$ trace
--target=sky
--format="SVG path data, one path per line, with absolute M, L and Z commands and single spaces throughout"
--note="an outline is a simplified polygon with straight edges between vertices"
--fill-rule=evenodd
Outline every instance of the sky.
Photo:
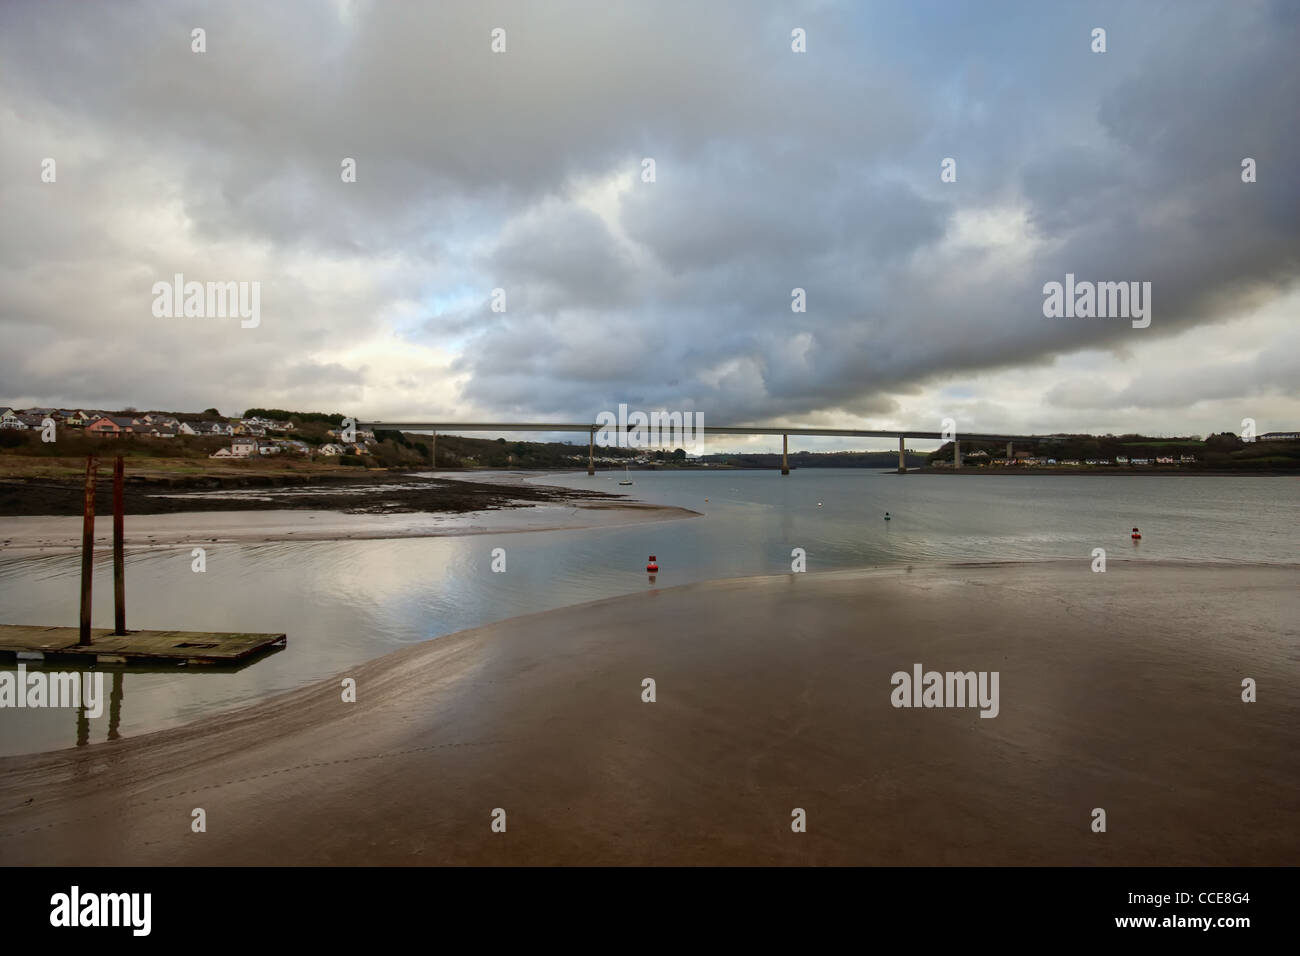
M 1262 432 L 1300 428 L 1300 68 L 1300 3 L 1282 2 L 700 2 L 146 2 L 6 0 L 0 21 L 0 405 L 241 411 L 252 406 L 339 412 L 365 420 L 593 421 L 603 409 L 698 411 L 707 423 L 940 431 L 950 417 L 960 432 L 1201 434 L 1240 430 L 1246 417 Z M 1076 281 L 1150 283 L 1150 322 L 1044 315 L 1044 285 Z M 180 273 L 186 281 L 259 283 L 260 313 L 255 328 L 230 317 L 157 314 L 155 285 Z M 861 442 L 799 439 L 800 449 L 862 448 Z M 773 449 L 780 439 L 726 439 L 726 447 Z

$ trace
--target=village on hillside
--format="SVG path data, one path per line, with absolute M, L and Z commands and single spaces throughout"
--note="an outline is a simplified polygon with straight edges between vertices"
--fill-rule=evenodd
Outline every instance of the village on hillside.
M 328 429 L 323 433 L 328 440 L 317 444 L 286 436 L 296 428 L 293 422 L 255 416 L 231 419 L 221 417 L 199 418 L 154 412 L 124 414 L 82 409 L 35 408 L 20 409 L 1 407 L 0 412 L 0 430 L 39 431 L 48 427 L 74 429 L 80 434 L 106 439 L 141 438 L 166 440 L 184 437 L 229 438 L 229 442 L 208 455 L 212 458 L 247 458 L 284 454 L 312 457 L 331 457 L 368 454 L 377 437 L 370 430 L 355 429 L 355 441 L 345 441 L 341 428 Z
M 271 456 L 327 464 L 375 467 L 514 468 L 529 469 L 586 468 L 589 452 L 585 441 L 577 445 L 567 441 L 535 442 L 439 435 L 436 450 L 431 436 L 345 427 L 343 414 L 252 408 L 239 417 L 222 416 L 214 407 L 198 413 L 120 411 L 56 408 L 17 408 L 0 406 L 0 449 L 21 455 L 74 454 L 92 453 L 98 441 L 130 440 L 131 454 L 159 458 L 204 458 L 233 461 L 268 460 Z M 997 472 L 1177 470 L 1181 472 L 1291 470 L 1300 469 L 1300 436 L 1292 430 L 1248 436 L 1224 432 L 1203 437 L 1157 438 L 1139 435 L 1054 435 L 1008 444 L 965 440 L 960 444 L 961 468 Z M 597 468 L 780 468 L 781 453 L 737 451 L 693 455 L 682 450 L 612 447 L 596 448 L 591 463 Z M 790 467 L 859 467 L 895 470 L 896 452 L 812 452 L 803 450 L 790 453 Z M 954 445 L 949 441 L 933 452 L 906 451 L 908 467 L 932 471 L 954 470 Z

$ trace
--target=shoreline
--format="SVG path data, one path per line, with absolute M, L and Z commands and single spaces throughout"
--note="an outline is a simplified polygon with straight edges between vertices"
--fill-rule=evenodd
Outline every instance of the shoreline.
M 155 480 L 128 482 L 126 545 L 128 551 L 206 544 L 365 540 L 513 533 L 611 527 L 700 516 L 700 511 L 641 502 L 624 495 L 529 482 L 525 472 L 485 473 L 480 477 L 451 477 L 443 472 L 426 471 L 374 476 L 337 475 L 329 478 L 240 478 L 217 482 L 205 477 L 163 482 Z M 80 484 L 50 479 L 30 482 L 0 482 L 0 551 L 37 552 L 79 550 L 82 531 Z M 103 499 L 111 484 L 101 480 L 98 487 L 96 545 L 111 543 L 111 509 Z M 34 487 L 47 491 L 31 509 L 37 513 L 19 514 L 22 492 Z
M 447 514 L 520 507 L 535 503 L 570 503 L 578 501 L 624 501 L 627 496 L 600 491 L 527 484 L 517 481 L 458 480 L 439 472 L 381 472 L 373 475 L 336 474 L 325 477 L 294 475 L 195 476 L 148 478 L 130 474 L 124 483 L 125 514 L 135 517 L 186 512 L 222 512 L 282 510 L 316 510 L 357 514 Z M 0 517 L 82 517 L 84 501 L 84 481 L 55 478 L 0 479 Z M 112 480 L 101 475 L 96 485 L 95 509 L 98 516 L 112 513 Z
M 1299 768 L 1291 758 L 1300 733 L 1300 666 L 1290 649 L 1300 600 L 1295 568 L 1115 562 L 1104 576 L 1077 562 L 1005 562 L 778 575 L 695 583 L 525 615 L 407 647 L 326 680 L 191 725 L 88 747 L 0 759 L 0 829 L 7 862 L 106 864 L 843 864 L 1272 865 L 1293 862 L 1300 847 Z M 889 674 L 915 662 L 937 669 L 997 670 L 1002 674 L 1000 715 L 982 720 L 975 711 L 891 708 Z M 212 832 L 195 840 L 186 825 L 193 806 L 206 807 Z M 1111 815 L 1108 834 L 1090 832 L 1089 810 L 1100 805 Z M 1259 680 L 1260 703 L 1239 700 L 1241 675 Z M 488 830 L 493 807 L 509 812 L 508 838 Z M 357 704 L 340 703 L 339 676 L 357 679 Z M 790 833 L 791 806 L 808 810 L 808 833 Z M 657 702 L 642 703 L 642 679 L 657 680 Z M 1050 628 L 1034 622 L 1060 610 Z
M 513 508 L 457 513 L 348 514 L 330 511 L 289 510 L 193 512 L 127 517 L 125 544 L 127 552 L 212 544 L 372 540 L 517 533 L 617 527 L 653 521 L 677 520 L 701 516 L 700 512 L 678 507 L 630 501 L 581 501 L 568 504 L 537 504 L 525 502 Z M 81 549 L 82 518 L 57 516 L 19 516 L 0 519 L 0 552 L 77 552 Z M 111 515 L 97 517 L 95 546 L 111 546 L 111 533 L 100 533 L 104 527 L 111 528 Z
M 925 468 L 909 469 L 907 473 L 924 474 L 966 475 L 1073 476 L 1084 475 L 1100 477 L 1266 477 L 1300 477 L 1300 472 L 1293 470 L 1272 470 L 1264 469 L 1242 470 L 1179 470 L 1173 467 L 1167 468 L 1132 469 L 1104 471 L 1093 468 L 1058 468 L 1042 469 L 1009 467 L 996 469 L 979 466 L 965 466 L 960 469 L 931 467 Z

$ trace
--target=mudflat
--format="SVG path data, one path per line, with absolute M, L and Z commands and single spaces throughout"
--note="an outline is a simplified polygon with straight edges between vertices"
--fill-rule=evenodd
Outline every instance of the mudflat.
M 462 480 L 428 474 L 342 469 L 342 473 L 224 473 L 168 477 L 128 475 L 124 483 L 124 503 L 127 516 L 204 512 L 236 512 L 301 509 L 356 514 L 453 513 L 526 506 L 539 503 L 587 500 L 620 501 L 621 495 L 529 484 L 509 475 L 498 481 Z M 0 516 L 82 516 L 85 481 L 80 478 L 36 477 L 0 477 Z M 96 514 L 112 515 L 112 476 L 101 467 L 96 489 Z
M 1111 563 L 1103 574 L 1080 562 L 900 568 L 740 579 L 660 590 L 517 618 L 407 648 L 326 681 L 183 728 L 66 751 L 0 759 L 0 862 L 7 864 L 990 864 L 1294 865 L 1300 858 L 1300 735 L 1300 567 Z M 981 717 L 979 707 L 896 707 L 891 677 L 924 670 L 999 673 L 997 717 Z M 342 701 L 343 678 L 356 680 L 356 703 Z M 206 833 L 190 830 L 195 808 L 206 813 Z M 1241 699 L 1246 677 L 1257 685 L 1257 702 Z M 806 833 L 790 828 L 796 808 L 806 813 Z M 1106 811 L 1106 832 L 1092 830 L 1097 807 Z M 505 812 L 505 833 L 491 829 L 497 809 Z M 654 680 L 654 703 L 644 701 L 646 678 Z

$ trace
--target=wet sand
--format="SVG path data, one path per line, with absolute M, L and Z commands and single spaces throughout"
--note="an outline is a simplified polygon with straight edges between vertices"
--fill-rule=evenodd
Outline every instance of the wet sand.
M 125 512 L 128 517 L 201 512 L 311 510 L 358 514 L 462 513 L 549 503 L 570 503 L 578 501 L 625 501 L 627 496 L 599 491 L 563 488 L 527 482 L 514 475 L 479 474 L 469 481 L 445 473 L 372 471 L 365 469 L 344 469 L 362 474 L 316 473 L 179 475 L 167 477 L 128 476 L 123 489 Z M 84 505 L 84 486 L 81 480 L 44 477 L 0 478 L 0 517 L 31 516 L 81 517 Z M 112 514 L 112 482 L 101 477 L 96 486 L 96 515 Z
M 310 510 L 194 512 L 127 517 L 125 530 L 127 550 L 239 542 L 306 541 L 450 536 L 609 527 L 651 521 L 698 517 L 700 513 L 684 508 L 613 499 L 578 501 L 449 514 L 416 513 L 360 514 Z M 25 516 L 0 518 L 0 552 L 80 550 L 82 523 L 81 517 Z M 111 546 L 112 516 L 96 519 L 96 544 Z
M 421 644 L 355 668 L 358 702 L 342 703 L 339 677 L 185 728 L 57 753 L 0 759 L 0 863 L 13 864 L 1010 864 L 1282 865 L 1300 862 L 1300 656 L 1297 652 L 1300 568 L 1112 563 L 1103 575 L 1080 562 L 903 568 L 743 579 L 665 589 L 522 617 Z M 927 669 L 1000 672 L 1000 714 L 984 720 L 976 709 L 902 709 L 891 706 L 891 674 L 920 662 Z M 1258 703 L 1241 702 L 1242 677 L 1258 681 Z M 791 833 L 791 809 L 807 810 L 807 833 Z M 1095 806 L 1107 810 L 1107 833 L 1089 829 Z M 191 810 L 206 810 L 207 833 L 191 833 Z M 490 830 L 494 807 L 506 810 L 507 832 Z M 656 680 L 657 702 L 641 702 L 645 677 Z

